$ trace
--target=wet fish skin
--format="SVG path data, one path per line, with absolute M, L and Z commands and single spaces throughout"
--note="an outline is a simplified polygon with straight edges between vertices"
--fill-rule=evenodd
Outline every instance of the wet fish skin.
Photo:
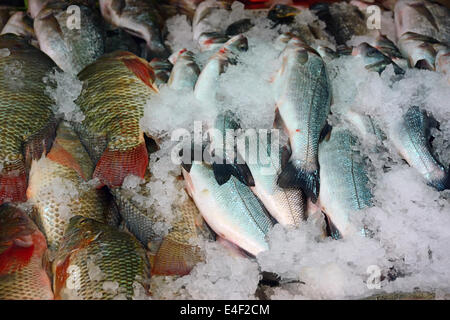
M 221 48 L 230 38 L 226 35 L 218 32 L 204 32 L 199 36 L 198 43 L 198 44 L 200 51 L 204 52 L 205 51 L 213 50 L 217 50 Z
M 45 92 L 47 86 L 42 79 L 57 67 L 50 58 L 18 36 L 10 34 L 0 35 L 0 50 L 4 53 L 0 58 L 0 103 L 2 107 L 0 111 L 0 120 L 2 124 L 0 131 L 0 161 L 2 165 L 2 170 L 0 174 L 0 204 L 6 201 L 26 201 L 27 173 L 32 159 L 37 159 L 50 150 L 56 129 L 56 120 L 52 110 L 53 102 Z
M 226 1 L 207 0 L 202 2 L 197 6 L 192 22 L 193 40 L 197 43 L 202 33 L 207 32 L 216 32 L 221 33 L 222 31 L 220 28 L 219 22 L 216 18 L 215 14 L 220 12 L 220 10 L 231 10 L 230 4 Z
M 197 64 L 196 65 L 194 54 L 190 51 L 188 51 L 185 49 L 180 50 L 168 82 L 169 87 L 178 90 L 186 90 L 193 91 L 196 82 L 200 73 L 200 70 Z
M 366 69 L 377 72 L 380 74 L 384 71 L 386 67 L 390 64 L 394 67 L 394 72 L 397 74 L 403 74 L 406 72 L 401 68 L 387 56 L 377 49 L 365 42 L 363 42 L 353 49 L 352 55 L 358 56 L 363 58 Z
M 27 198 L 34 204 L 36 220 L 41 227 L 46 237 L 50 251 L 56 251 L 62 238 L 66 226 L 71 216 L 78 215 L 94 219 L 105 224 L 109 211 L 115 209 L 108 203 L 109 198 L 106 189 L 97 189 L 93 186 L 88 184 L 94 170 L 94 166 L 78 137 L 68 123 L 61 122 L 58 128 L 56 138 L 52 147 L 46 158 L 42 158 L 38 161 L 33 161 L 30 173 L 29 186 L 27 190 Z M 51 192 L 54 187 L 62 184 L 67 188 L 65 196 L 60 197 L 56 192 Z
M 85 6 L 79 6 L 81 16 L 80 29 L 74 28 L 69 30 L 67 22 L 70 15 L 66 10 L 65 6 L 57 4 L 49 4 L 41 10 L 34 21 L 34 27 L 41 50 L 50 56 L 60 68 L 67 72 L 76 74 L 89 64 L 93 62 L 105 52 L 105 32 L 102 26 L 99 22 L 99 18 L 94 11 Z
M 402 119 L 395 127 L 390 134 L 390 138 L 400 154 L 408 163 L 412 167 L 416 169 L 424 178 L 429 185 L 440 191 L 450 188 L 450 180 L 448 171 L 436 159 L 432 153 L 429 141 L 430 135 L 430 128 L 436 125 L 436 121 L 425 111 L 416 106 L 412 106 L 407 110 Z
M 186 189 L 193 199 L 203 217 L 209 226 L 221 237 L 235 244 L 249 253 L 255 256 L 259 253 L 268 249 L 268 244 L 265 238 L 271 228 L 273 223 L 266 213 L 264 208 L 250 189 L 233 176 L 225 184 L 219 185 L 214 177 L 214 173 L 211 167 L 203 163 L 194 162 L 190 168 L 189 172 L 183 169 L 183 173 L 186 183 Z
M 55 294 L 55 299 L 65 299 L 70 300 L 74 299 L 89 300 L 131 299 L 137 295 L 137 288 L 148 293 L 150 274 L 150 267 L 145 250 L 137 240 L 130 234 L 94 220 L 80 216 L 76 216 L 71 218 L 64 235 L 63 239 L 52 266 L 54 275 L 53 287 Z M 112 287 L 115 283 L 118 287 L 117 290 L 111 290 L 108 286 Z
M 439 4 L 429 1 L 424 1 L 420 0 L 416 1 L 407 1 L 401 0 L 396 3 L 394 10 L 394 18 L 396 30 L 396 34 L 398 39 L 407 32 L 417 33 L 427 37 L 433 38 L 441 42 L 446 43 L 450 43 L 450 27 L 448 23 L 450 16 L 450 9 Z
M 285 166 L 279 176 L 278 183 L 282 188 L 296 187 L 302 189 L 308 197 L 316 200 L 320 189 L 319 174 L 319 167 L 317 158 L 319 138 L 324 127 L 330 110 L 331 92 L 325 65 L 318 53 L 298 39 L 292 38 L 282 54 L 282 65 L 274 81 L 277 105 L 277 109 L 289 136 L 289 140 L 292 152 L 289 162 Z
M 151 55 L 151 58 L 155 57 L 162 58 L 167 58 L 169 55 L 168 49 L 164 45 L 161 31 L 164 23 L 155 3 L 151 1 L 139 0 L 99 0 L 100 8 L 103 18 L 109 23 L 115 26 L 122 28 L 129 33 L 144 40 Z
M 249 154 L 247 164 L 254 180 L 254 185 L 251 189 L 264 205 L 268 212 L 283 226 L 289 226 L 298 227 L 302 221 L 306 219 L 306 200 L 301 189 L 291 188 L 281 188 L 277 183 L 277 178 L 281 168 L 283 157 L 283 151 L 287 153 L 287 149 L 279 149 L 279 145 L 272 153 L 271 137 L 270 133 L 267 137 L 258 134 L 246 136 L 246 143 L 238 143 L 238 152 L 243 155 Z M 258 146 L 255 150 L 249 146 Z M 270 139 L 266 142 L 261 142 L 265 139 Z M 258 148 L 263 148 L 266 145 L 265 151 Z
M 177 275 L 181 276 L 189 274 L 192 269 L 198 262 L 203 261 L 204 257 L 200 249 L 195 243 L 200 239 L 204 239 L 213 240 L 214 236 L 206 224 L 192 199 L 188 198 L 175 209 L 177 213 L 177 218 L 167 236 L 162 241 L 152 262 L 152 274 L 163 275 Z
M 365 35 L 367 32 L 367 27 L 364 15 L 356 6 L 342 2 L 330 4 L 326 3 L 318 3 L 311 5 L 310 9 L 323 21 L 326 23 L 326 31 L 334 37 L 338 45 L 345 45 L 347 41 L 349 41 L 353 35 Z
M 149 64 L 153 69 L 155 73 L 155 83 L 158 88 L 163 84 L 167 83 L 171 74 L 172 66 L 172 64 L 166 59 L 157 58 L 153 58 L 149 63 Z
M 247 19 L 242 19 L 235 22 L 229 25 L 224 33 L 228 36 L 233 36 L 244 33 L 250 30 L 254 25 L 250 19 L 246 18 Z
M 326 139 L 321 142 L 319 149 L 319 160 L 320 166 L 321 186 L 319 198 L 322 210 L 335 228 L 333 237 L 345 237 L 354 232 L 358 232 L 349 220 L 351 215 L 358 211 L 372 206 L 372 193 L 368 184 L 369 182 L 367 170 L 361 155 L 355 148 L 358 140 L 347 129 L 333 128 L 329 140 Z
M 450 48 L 446 47 L 448 48 L 443 48 L 439 50 L 435 58 L 436 71 L 440 72 L 446 75 L 450 75 Z
M 16 12 L 9 18 L 7 22 L 2 29 L 0 25 L 1 34 L 12 33 L 25 38 L 31 39 L 35 39 L 35 35 L 32 23 L 26 15 L 25 12 Z
M 46 251 L 47 247 L 44 235 L 40 231 L 24 211 L 13 205 L 9 204 L 4 204 L 0 206 L 0 300 L 49 300 L 53 299 L 53 294 L 51 286 L 51 281 L 48 275 L 45 267 Z
M 439 42 L 432 38 L 410 32 L 408 32 L 399 37 L 398 43 L 400 51 L 404 57 L 408 59 L 409 65 L 411 67 L 415 67 L 435 71 L 435 58 L 437 53 L 435 46 L 439 46 Z
M 105 55 L 82 70 L 77 77 L 84 82 L 83 88 L 76 102 L 86 117 L 81 124 L 74 126 L 83 144 L 96 165 L 93 177 L 100 179 L 100 186 L 105 184 L 111 187 L 120 186 L 127 175 L 132 174 L 143 178 L 148 162 L 148 156 L 144 138 L 139 122 L 143 115 L 143 109 L 149 98 L 158 92 L 155 83 L 155 74 L 148 62 L 128 52 L 118 52 Z

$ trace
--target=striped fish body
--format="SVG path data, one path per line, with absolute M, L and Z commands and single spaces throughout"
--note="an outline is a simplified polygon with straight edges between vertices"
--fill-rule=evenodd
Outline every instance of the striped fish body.
M 0 204 L 6 201 L 26 201 L 27 171 L 32 159 L 38 159 L 49 151 L 54 137 L 56 122 L 52 109 L 53 101 L 45 94 L 46 87 L 43 78 L 51 72 L 56 66 L 49 57 L 15 35 L 8 34 L 0 36 L 0 71 L 0 120 L 2 124 L 0 131 L 0 161 L 2 168 L 0 174 Z
M 355 149 L 357 139 L 346 129 L 336 128 L 332 130 L 329 140 L 324 140 L 321 144 L 319 150 L 319 156 L 321 183 L 321 189 L 319 198 L 322 209 L 336 230 L 332 230 L 332 236 L 336 238 L 340 236 L 345 237 L 351 233 L 356 232 L 355 226 L 351 224 L 350 216 L 356 212 L 372 205 L 372 194 L 368 184 L 369 181 L 366 168 L 361 155 Z
M 80 95 L 76 101 L 85 116 L 83 122 L 75 127 L 82 141 L 96 165 L 93 176 L 99 179 L 102 185 L 106 184 L 110 187 L 120 186 L 127 175 L 132 174 L 143 178 L 148 162 L 148 156 L 144 138 L 144 134 L 140 127 L 139 122 L 143 115 L 144 107 L 148 99 L 158 91 L 154 84 L 155 74 L 148 62 L 128 52 L 115 52 L 103 56 L 94 63 L 88 66 L 79 74 L 79 78 L 83 83 L 83 88 Z

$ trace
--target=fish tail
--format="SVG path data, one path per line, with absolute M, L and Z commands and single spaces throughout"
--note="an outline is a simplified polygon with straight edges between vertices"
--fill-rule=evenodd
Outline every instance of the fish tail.
M 131 174 L 143 178 L 148 164 L 148 155 L 145 142 L 139 143 L 139 145 L 132 149 L 123 151 L 119 150 L 112 150 L 108 148 L 104 151 L 96 166 L 93 174 L 93 178 L 98 178 L 101 183 L 98 187 L 106 186 L 113 187 L 121 186 L 126 176 Z
M 249 168 L 246 164 L 219 164 L 213 163 L 213 170 L 215 178 L 218 184 L 221 185 L 225 183 L 229 180 L 232 175 L 236 177 L 241 182 L 248 186 L 255 186 L 254 179 Z
M 27 176 L 22 162 L 16 170 L 3 170 L 0 174 L 0 204 L 7 202 L 25 202 L 26 200 L 27 180 Z
M 178 275 L 183 276 L 189 274 L 195 264 L 202 260 L 198 247 L 177 242 L 167 238 L 163 240 L 163 241 L 156 255 L 153 260 L 152 271 L 152 275 Z
M 298 188 L 302 189 L 307 196 L 311 198 L 314 203 L 316 202 L 318 197 L 320 185 L 319 174 L 318 170 L 312 171 L 308 171 L 304 170 L 299 167 L 295 166 L 292 161 L 289 161 L 283 169 L 278 178 L 277 183 L 280 187 L 285 188 Z
M 31 160 L 36 159 L 41 159 L 42 155 L 46 155 L 50 150 L 53 144 L 56 134 L 57 123 L 56 119 L 52 119 L 45 128 L 28 138 L 24 146 L 24 151 L 27 168 L 31 164 Z

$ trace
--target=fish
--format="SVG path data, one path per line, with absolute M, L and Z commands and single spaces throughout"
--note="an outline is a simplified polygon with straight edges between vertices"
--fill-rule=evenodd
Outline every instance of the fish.
M 172 72 L 168 81 L 168 86 L 173 89 L 178 90 L 186 90 L 193 91 L 199 75 L 200 74 L 200 70 L 195 60 L 195 56 L 192 52 L 185 49 L 181 49 L 178 53 Z
M 46 237 L 48 246 L 51 251 L 56 251 L 63 236 L 65 228 L 72 216 L 79 215 L 94 219 L 105 224 L 109 211 L 115 209 L 109 204 L 111 196 L 103 189 L 98 189 L 88 183 L 94 170 L 94 166 L 90 158 L 73 129 L 65 122 L 61 122 L 57 130 L 56 138 L 50 151 L 46 157 L 32 163 L 27 194 L 28 200 L 33 204 L 35 219 Z
M 238 142 L 237 150 L 243 155 L 249 154 L 247 164 L 254 180 L 254 185 L 251 189 L 267 210 L 281 225 L 286 226 L 298 227 L 302 221 L 306 220 L 306 200 L 302 190 L 298 188 L 281 188 L 277 183 L 277 178 L 281 168 L 283 158 L 288 158 L 289 156 L 287 149 L 280 148 L 279 141 L 272 141 L 272 134 L 259 134 L 247 134 L 242 138 L 246 139 L 243 144 Z M 272 150 L 272 142 L 274 147 Z
M 28 15 L 34 20 L 42 9 L 46 6 L 49 1 L 50 0 L 27 0 L 28 3 L 27 10 Z
M 435 58 L 437 53 L 436 49 L 439 48 L 440 44 L 437 40 L 423 35 L 410 32 L 405 33 L 399 38 L 398 43 L 400 51 L 405 58 L 407 58 L 410 67 L 413 67 L 435 71 Z
M 222 33 L 216 32 L 212 31 L 214 32 L 203 32 L 199 37 L 198 42 L 198 46 L 201 52 L 216 50 L 220 49 L 230 38 L 230 37 Z
M 150 275 L 150 265 L 145 250 L 139 242 L 130 234 L 92 219 L 80 216 L 74 216 L 70 220 L 52 266 L 54 276 L 53 281 L 53 287 L 56 300 L 91 300 L 132 299 L 142 295 L 148 295 Z
M 99 3 L 102 16 L 107 22 L 114 26 L 121 28 L 132 35 L 142 39 L 146 42 L 146 47 L 148 51 L 148 58 L 167 58 L 169 55 L 169 51 L 164 44 L 162 32 L 164 21 L 160 14 L 154 1 L 138 0 L 100 0 Z
M 147 168 L 141 184 L 137 190 L 131 190 L 121 187 L 115 187 L 110 189 L 110 191 L 113 196 L 126 227 L 143 245 L 154 251 L 151 245 L 159 244 L 162 240 L 162 236 L 154 230 L 154 225 L 159 220 L 155 217 L 153 210 L 146 204 L 145 199 L 150 196 L 150 190 L 145 186 L 150 180 L 151 174 Z
M 229 110 L 222 112 L 218 112 L 216 105 L 216 98 L 217 82 L 221 74 L 226 71 L 229 64 L 236 64 L 240 53 L 248 50 L 248 42 L 246 37 L 242 35 L 238 35 L 233 37 L 222 46 L 208 61 L 201 72 L 195 85 L 194 92 L 194 97 L 202 103 L 210 105 L 211 109 L 215 111 L 217 115 L 211 124 L 208 124 L 208 129 L 216 129 L 210 130 L 209 141 L 210 139 L 209 153 L 214 156 L 213 163 L 213 168 L 218 184 L 224 184 L 232 174 L 248 185 L 253 185 L 250 172 L 245 163 L 235 163 L 239 160 L 234 151 L 234 143 L 225 139 L 235 139 L 226 134 L 226 130 L 231 129 L 235 130 L 240 128 L 239 120 L 234 113 Z M 231 164 L 237 164 L 232 166 Z
M 406 33 L 410 32 L 419 34 L 428 37 L 433 38 L 442 43 L 450 43 L 450 26 L 447 21 L 450 19 L 450 9 L 439 4 L 429 1 L 410 1 L 398 0 L 394 9 L 394 20 L 397 39 Z
M 183 276 L 189 274 L 195 265 L 205 259 L 199 246 L 194 243 L 200 239 L 214 240 L 213 234 L 209 229 L 192 199 L 188 197 L 185 201 L 176 208 L 177 218 L 168 234 L 162 240 L 152 262 L 152 275 L 166 275 L 170 276 L 174 275 Z
M 448 171 L 443 166 L 433 155 L 430 143 L 430 131 L 432 127 L 437 127 L 438 123 L 428 112 L 416 106 L 411 106 L 404 114 L 401 120 L 394 127 L 389 137 L 395 147 L 405 161 L 422 175 L 427 184 L 440 191 L 450 188 L 450 180 Z
M 80 5 L 80 25 L 78 30 L 77 25 L 70 25 L 69 23 L 72 13 L 66 11 L 67 4 L 58 2 L 54 4 L 49 4 L 39 12 L 34 21 L 34 29 L 39 43 L 40 49 L 53 59 L 58 66 L 64 71 L 76 74 L 81 71 L 84 67 L 92 63 L 105 52 L 105 31 L 101 25 L 99 17 L 96 12 L 85 6 Z
M 9 201 L 26 201 L 26 192 L 28 181 L 28 171 L 32 159 L 38 159 L 49 151 L 53 142 L 57 123 L 52 107 L 54 103 L 46 93 L 46 84 L 43 79 L 51 72 L 57 68 L 51 59 L 45 54 L 29 44 L 24 39 L 12 34 L 0 35 L 0 71 L 0 120 L 2 124 L 0 131 L 0 161 L 1 165 L 0 178 L 0 204 Z
M 192 22 L 193 40 L 197 43 L 199 40 L 201 35 L 205 32 L 211 32 L 222 33 L 219 17 L 231 9 L 229 1 L 223 1 L 207 0 L 201 2 L 196 8 L 195 14 L 194 14 Z
M 2 204 L 0 207 L 0 300 L 53 300 L 53 295 L 51 281 L 46 269 L 46 253 L 47 247 L 44 235 L 39 230 L 32 220 L 28 217 L 27 213 L 15 205 L 9 204 Z
M 317 3 L 310 6 L 310 10 L 317 15 L 319 19 L 326 23 L 326 31 L 333 36 L 338 45 L 344 45 L 355 35 L 364 35 L 368 33 L 365 15 L 356 6 L 343 2 L 329 4 L 327 3 Z
M 172 64 L 166 59 L 157 58 L 153 58 L 149 63 L 149 64 L 153 69 L 155 73 L 155 83 L 158 88 L 162 85 L 167 83 L 171 74 L 172 66 Z
M 32 22 L 26 14 L 27 13 L 19 11 L 13 14 L 3 28 L 0 27 L 1 32 L 0 34 L 4 34 L 11 33 L 26 38 L 30 40 L 35 40 L 36 38 L 33 27 Z
M 395 62 L 396 59 L 402 59 L 403 57 L 401 53 L 398 48 L 393 41 L 392 41 L 384 35 L 380 33 L 379 33 L 375 39 L 375 43 L 373 45 L 374 47 L 390 58 Z
M 226 183 L 219 185 L 216 180 L 211 166 L 205 163 L 195 161 L 191 164 L 183 164 L 183 174 L 187 190 L 206 222 L 217 235 L 234 244 L 254 256 L 268 249 L 268 244 L 266 239 L 267 233 L 271 230 L 273 223 L 262 204 L 252 192 L 249 187 L 242 183 L 232 175 Z
M 406 72 L 401 68 L 387 56 L 377 49 L 373 47 L 366 42 L 364 42 L 356 46 L 358 47 L 353 48 L 352 55 L 362 58 L 365 64 L 365 68 L 371 71 L 378 72 L 380 75 L 388 65 L 392 65 L 394 69 L 395 74 L 403 74 Z
M 273 82 L 276 98 L 276 110 L 289 136 L 289 142 L 292 152 L 288 162 L 282 169 L 277 182 L 280 187 L 284 188 L 299 187 L 315 202 L 320 191 L 319 166 L 317 158 L 319 140 L 322 132 L 326 125 L 327 116 L 330 112 L 331 90 L 325 64 L 318 53 L 298 39 L 292 38 L 281 55 L 282 65 Z
M 284 4 L 275 4 L 269 11 L 267 17 L 267 18 L 275 23 L 275 25 L 282 24 L 290 24 L 294 21 L 294 17 L 300 13 L 302 11 L 298 9 L 298 8 Z
M 226 30 L 225 29 L 225 34 L 228 36 L 233 36 L 244 33 L 250 30 L 254 25 L 251 20 L 252 19 L 245 18 L 234 22 L 228 26 Z
M 148 99 L 158 92 L 155 83 L 155 74 L 148 62 L 131 53 L 118 51 L 113 53 L 104 55 L 95 62 L 84 68 L 78 75 L 79 80 L 83 81 L 83 88 L 76 102 L 85 116 L 83 122 L 73 126 L 96 166 L 92 178 L 99 178 L 99 187 L 105 185 L 109 187 L 120 186 L 127 175 L 132 174 L 143 178 L 148 162 L 148 155 L 143 132 L 140 127 L 139 122 L 143 115 L 145 105 Z
M 368 171 L 367 167 L 364 162 L 363 156 L 359 151 L 355 150 L 358 140 L 349 130 L 336 127 L 331 130 L 329 138 L 325 138 L 321 143 L 319 147 L 319 155 L 321 186 L 319 197 L 320 204 L 322 211 L 326 214 L 331 226 L 331 236 L 334 238 L 346 237 L 351 234 L 359 231 L 351 221 L 351 216 L 363 209 L 373 206 L 373 195 L 369 184 Z

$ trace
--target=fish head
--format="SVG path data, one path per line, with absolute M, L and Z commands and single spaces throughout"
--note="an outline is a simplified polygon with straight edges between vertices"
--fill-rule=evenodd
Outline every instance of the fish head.
M 240 34 L 235 36 L 231 38 L 224 44 L 222 48 L 235 54 L 237 54 L 240 52 L 244 52 L 248 50 L 248 41 L 246 37 L 244 35 Z
M 410 32 L 407 32 L 401 36 L 398 42 L 399 48 L 401 52 L 404 56 L 408 58 L 409 63 L 411 67 L 417 67 L 422 69 L 435 70 L 435 61 L 436 51 L 434 47 L 438 42 L 433 38 Z
M 293 22 L 295 16 L 301 12 L 298 8 L 284 4 L 275 4 L 270 10 L 267 17 L 271 20 L 278 24 L 282 23 L 287 24 Z
M 17 271 L 28 265 L 33 255 L 42 255 L 45 251 L 47 247 L 45 238 L 25 212 L 18 208 L 9 204 L 3 204 L 0 208 L 0 276 L 4 274 L 9 274 Z

